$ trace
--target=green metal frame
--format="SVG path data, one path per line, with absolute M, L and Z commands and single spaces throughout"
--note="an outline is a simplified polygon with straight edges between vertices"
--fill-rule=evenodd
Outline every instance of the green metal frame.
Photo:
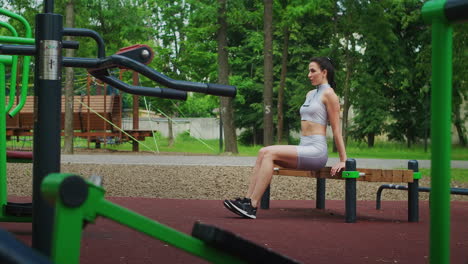
M 7 160 L 6 153 L 6 117 L 5 104 L 6 98 L 5 94 L 6 80 L 6 65 L 12 65 L 13 61 L 13 56 L 5 55 L 0 55 L 0 164 L 2 164 L 0 171 L 0 221 L 5 222 L 31 222 L 33 218 L 29 217 L 22 217 L 12 216 L 6 215 L 4 208 L 7 203 L 7 179 L 6 164 Z
M 417 179 L 418 180 L 422 178 L 422 173 L 420 172 L 414 172 L 413 175 L 413 179 Z
M 451 125 L 452 91 L 452 52 L 453 30 L 452 23 L 457 22 L 448 20 L 446 11 L 448 0 L 433 0 L 425 3 L 422 9 L 422 16 L 424 20 L 432 26 L 432 69 L 431 102 L 431 188 L 430 199 L 431 203 L 430 214 L 430 254 L 429 259 L 430 263 L 445 264 L 450 262 L 450 193 Z M 455 1 L 461 6 L 466 8 L 467 2 Z M 468 14 L 464 14 L 464 19 L 468 19 Z
M 349 179 L 356 178 L 354 179 L 359 178 L 359 173 L 361 172 L 357 171 L 343 171 L 342 174 L 342 178 L 351 178 Z
M 41 186 L 41 191 L 44 198 L 55 206 L 54 228 L 53 235 L 52 250 L 51 254 L 53 262 L 58 263 L 77 264 L 79 262 L 83 223 L 84 221 L 93 222 L 99 216 L 107 218 L 171 245 L 191 254 L 213 263 L 245 263 L 245 262 L 230 255 L 219 251 L 198 239 L 181 232 L 108 201 L 104 198 L 105 190 L 87 180 L 88 194 L 86 201 L 80 206 L 73 208 L 65 206 L 60 198 L 59 192 L 60 186 L 67 177 L 76 176 L 72 174 L 58 173 L 52 173 L 45 178 Z
M 17 216 L 6 215 L 5 208 L 7 204 L 8 194 L 6 164 L 7 160 L 6 153 L 6 116 L 8 111 L 12 108 L 16 91 L 16 79 L 18 56 L 0 55 L 0 164 L 2 165 L 0 169 L 0 221 L 5 222 L 31 222 L 33 217 Z M 26 100 L 29 79 L 30 57 L 24 57 L 23 66 L 22 81 L 20 102 L 10 114 L 10 116 L 14 116 L 23 107 Z M 8 23 L 0 21 L 0 26 L 6 27 L 11 32 L 13 36 L 0 36 L 0 42 L 17 43 L 21 44 L 26 42 L 29 44 L 34 43 L 34 39 L 30 38 L 22 38 L 18 37 L 17 31 Z M 27 35 L 31 35 L 30 28 L 25 19 L 17 15 L 3 9 L 0 9 L 0 13 L 19 20 L 26 25 Z M 6 66 L 11 66 L 10 95 L 8 105 L 6 105 Z
M 12 56 L 13 60 L 11 66 L 11 71 L 10 88 L 10 92 L 8 105 L 6 107 L 5 111 L 8 112 L 12 107 L 14 102 L 14 98 L 16 93 L 16 85 L 18 57 L 17 55 Z M 13 37 L 18 38 L 18 34 L 14 27 L 7 23 L 2 21 L 0 21 L 0 26 L 2 26 L 6 28 L 12 33 Z M 0 36 L 0 42 L 2 42 L 1 38 L 4 36 Z
M 25 18 L 19 15 L 4 9 L 0 9 L 0 14 L 10 17 L 19 21 L 25 28 L 25 38 L 20 37 L 16 37 L 4 36 L 0 37 L 0 42 L 4 42 L 18 44 L 34 44 L 34 40 L 32 37 L 32 33 L 31 28 L 29 24 Z M 31 56 L 24 56 L 22 71 L 22 78 L 21 87 L 20 100 L 18 104 L 14 109 L 10 111 L 9 115 L 12 117 L 16 115 L 24 106 L 26 101 L 28 87 Z

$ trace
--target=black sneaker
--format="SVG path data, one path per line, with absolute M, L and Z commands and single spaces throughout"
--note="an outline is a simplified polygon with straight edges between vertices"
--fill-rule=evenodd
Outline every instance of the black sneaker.
M 231 207 L 239 214 L 247 218 L 256 219 L 256 214 L 257 208 L 254 208 L 251 204 L 251 200 L 247 198 L 245 198 L 244 202 L 239 201 L 241 200 L 227 201 L 229 202 Z
M 239 201 L 239 202 L 243 203 L 247 202 L 247 198 L 242 198 L 238 197 L 240 198 L 236 198 L 233 200 L 224 200 L 223 204 L 226 208 L 232 212 L 236 213 L 237 215 L 244 216 L 241 214 L 231 206 L 231 203 L 235 201 Z

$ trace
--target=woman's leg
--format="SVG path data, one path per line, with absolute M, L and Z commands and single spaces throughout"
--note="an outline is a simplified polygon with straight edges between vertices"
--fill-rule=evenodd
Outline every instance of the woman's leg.
M 274 163 L 276 163 L 284 167 L 295 168 L 297 167 L 297 150 L 296 146 L 284 145 L 278 145 L 274 146 L 269 146 L 261 149 L 252 175 L 248 191 L 246 197 L 251 199 L 252 206 L 257 208 L 261 197 L 270 183 L 272 178 Z
M 247 193 L 245 197 L 250 198 L 254 190 L 258 176 L 258 171 L 261 166 L 265 152 L 265 148 L 266 150 L 265 146 L 264 148 L 260 149 L 257 158 L 256 162 L 251 175 L 250 178 L 249 185 Z

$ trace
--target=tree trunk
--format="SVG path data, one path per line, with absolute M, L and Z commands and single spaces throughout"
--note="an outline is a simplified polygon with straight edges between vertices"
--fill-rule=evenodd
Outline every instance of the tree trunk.
M 173 130 L 173 126 L 172 119 L 170 118 L 168 118 L 168 146 L 171 147 L 174 145 L 174 139 Z
M 459 140 L 459 144 L 462 146 L 467 146 L 467 141 L 465 135 L 465 131 L 463 130 L 467 129 L 463 126 L 463 121 L 461 117 L 460 110 L 460 104 L 453 104 L 453 108 L 454 124 L 455 128 L 456 128 Z
M 278 115 L 277 134 L 277 142 L 279 145 L 283 141 L 284 121 L 283 105 L 284 97 L 284 93 L 286 77 L 287 72 L 288 54 L 289 34 L 290 36 L 289 27 L 284 25 L 283 31 L 283 35 L 284 39 L 283 43 L 282 60 L 281 66 L 280 85 L 278 90 L 277 117 Z
M 371 132 L 367 134 L 368 144 L 368 146 L 369 148 L 374 147 L 375 139 L 375 133 Z
M 264 116 L 263 120 L 264 132 L 263 145 L 268 146 L 273 144 L 273 111 L 272 107 L 273 101 L 273 54 L 273 32 L 272 28 L 273 18 L 273 0 L 264 0 L 264 91 L 263 95 L 264 103 Z
M 345 146 L 347 145 L 348 133 L 347 134 L 348 124 L 348 118 L 350 106 L 350 102 L 349 98 L 350 92 L 350 88 L 351 68 L 351 62 L 348 61 L 346 67 L 346 76 L 344 86 L 344 90 L 343 94 L 344 100 L 343 110 L 342 125 L 342 133 Z
M 226 10 L 227 0 L 219 0 L 218 20 L 219 26 L 217 37 L 218 47 L 218 83 L 229 85 L 229 67 L 227 45 L 227 29 Z M 223 151 L 238 154 L 236 131 L 234 123 L 233 98 L 227 97 L 220 97 L 221 117 L 223 122 L 224 140 L 225 147 Z
M 74 86 L 73 88 L 74 78 L 74 71 L 72 67 L 67 67 L 66 70 L 64 93 L 65 95 L 65 106 L 64 129 L 64 145 L 63 152 L 66 154 L 73 154 L 73 136 L 74 138 L 73 129 L 73 108 L 74 102 L 73 94 Z M 74 4 L 73 0 L 69 0 L 66 6 L 66 27 L 74 28 Z M 66 57 L 74 57 L 75 49 L 66 49 Z M 65 40 L 72 40 L 72 37 L 66 37 Z

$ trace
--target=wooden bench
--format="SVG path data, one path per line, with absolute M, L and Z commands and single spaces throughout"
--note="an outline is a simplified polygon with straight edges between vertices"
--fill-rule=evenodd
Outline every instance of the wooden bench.
M 394 170 L 376 169 L 356 168 L 356 162 L 353 158 L 346 161 L 346 170 L 332 177 L 330 173 L 332 167 L 325 167 L 318 171 L 314 171 L 291 169 L 276 167 L 274 168 L 273 175 L 289 176 L 317 178 L 316 197 L 316 209 L 325 209 L 326 179 L 345 180 L 345 204 L 346 210 L 345 214 L 346 222 L 352 223 L 356 221 L 356 181 L 379 182 L 404 183 L 408 183 L 408 222 L 419 222 L 419 207 L 418 209 L 419 196 L 418 192 L 420 175 L 417 160 L 409 160 L 407 170 Z M 262 197 L 261 204 L 261 209 L 269 209 L 270 197 L 270 188 L 269 186 Z

